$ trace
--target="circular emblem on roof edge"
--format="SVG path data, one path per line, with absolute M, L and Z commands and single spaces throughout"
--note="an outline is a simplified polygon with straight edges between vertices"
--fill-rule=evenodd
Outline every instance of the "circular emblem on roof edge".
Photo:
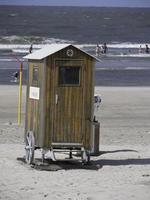
M 74 53 L 72 49 L 68 49 L 66 52 L 67 56 L 72 57 Z

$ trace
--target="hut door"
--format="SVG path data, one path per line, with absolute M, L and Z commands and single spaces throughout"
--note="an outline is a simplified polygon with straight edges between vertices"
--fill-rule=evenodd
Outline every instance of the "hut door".
M 55 110 L 53 138 L 53 142 L 60 143 L 82 143 L 83 127 L 83 116 L 84 110 L 83 95 L 84 97 L 83 87 L 84 83 L 83 78 L 83 67 L 81 66 L 57 66 L 56 69 L 57 78 L 56 79 L 55 102 Z

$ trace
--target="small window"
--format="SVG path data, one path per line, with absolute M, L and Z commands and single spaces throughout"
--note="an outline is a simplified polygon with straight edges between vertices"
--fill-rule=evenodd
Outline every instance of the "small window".
M 37 83 L 38 81 L 38 73 L 39 75 L 38 71 L 38 67 L 36 66 L 34 66 L 33 69 L 33 79 L 32 79 L 34 83 Z
M 80 83 L 80 67 L 59 67 L 59 80 L 58 78 L 59 85 L 79 85 Z

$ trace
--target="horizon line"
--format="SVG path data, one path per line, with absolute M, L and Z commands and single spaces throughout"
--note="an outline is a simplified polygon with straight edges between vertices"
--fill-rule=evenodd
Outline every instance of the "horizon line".
M 114 5 L 110 6 L 102 6 L 90 5 L 92 6 L 88 5 L 89 6 L 83 5 L 45 5 L 37 4 L 39 5 L 32 4 L 34 5 L 30 4 L 0 4 L 0 6 L 25 6 L 40 7 L 86 7 L 90 8 L 88 7 L 95 8 L 150 8 L 150 7 L 144 6 L 112 6 Z

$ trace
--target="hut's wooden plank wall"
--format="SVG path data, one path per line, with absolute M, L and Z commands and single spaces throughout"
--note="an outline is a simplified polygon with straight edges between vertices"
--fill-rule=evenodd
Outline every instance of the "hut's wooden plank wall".
M 41 120 L 40 109 L 41 111 L 41 98 L 38 99 L 40 100 L 33 99 L 29 97 L 30 89 L 31 86 L 34 87 L 40 88 L 40 92 L 41 93 L 42 84 L 42 70 L 44 66 L 43 62 L 33 61 L 29 64 L 28 77 L 27 95 L 27 101 L 26 106 L 27 104 L 26 113 L 26 124 L 25 131 L 32 130 L 34 133 L 37 146 L 40 146 L 42 142 L 40 139 L 42 134 L 40 131 L 40 127 L 43 122 Z M 37 70 L 38 68 L 38 76 L 37 80 L 33 80 L 33 75 L 35 67 Z M 40 94 L 40 96 L 42 95 Z

